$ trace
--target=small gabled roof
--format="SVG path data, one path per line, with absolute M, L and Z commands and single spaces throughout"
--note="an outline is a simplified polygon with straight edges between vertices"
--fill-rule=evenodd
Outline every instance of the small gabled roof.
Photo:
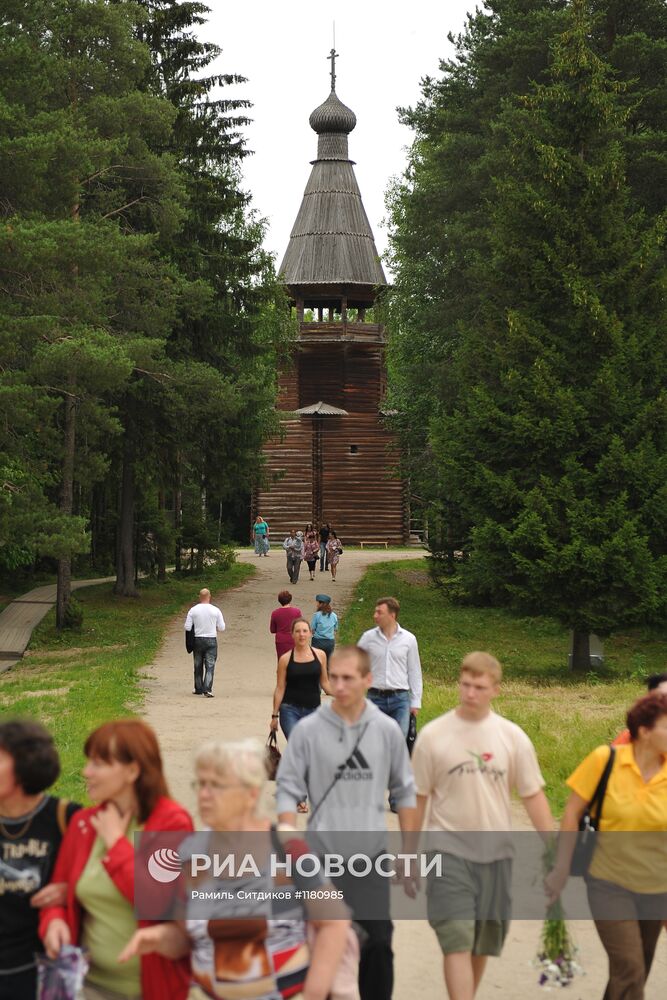
M 348 411 L 319 400 L 318 402 L 298 409 L 292 412 L 299 415 L 306 416 L 310 415 L 331 416 L 348 415 Z

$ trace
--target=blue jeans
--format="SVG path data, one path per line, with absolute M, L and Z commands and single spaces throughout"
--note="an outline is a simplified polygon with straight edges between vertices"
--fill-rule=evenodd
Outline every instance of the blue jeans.
M 194 691 L 201 694 L 211 692 L 217 655 L 217 638 L 195 637 L 194 654 Z
M 289 740 L 291 732 L 299 721 L 314 712 L 317 708 L 308 708 L 291 705 L 283 702 L 279 709 L 280 725 L 286 740 Z
M 328 567 L 328 552 L 326 547 L 326 543 L 320 541 L 320 571 L 325 571 Z
M 314 635 L 311 641 L 311 646 L 314 648 L 320 649 L 325 652 L 327 663 L 327 669 L 328 667 L 330 658 L 335 648 L 335 640 L 333 639 L 321 638 Z
M 368 698 L 384 713 L 396 721 L 399 725 L 405 739 L 407 737 L 409 725 L 410 707 L 410 692 L 406 690 L 379 694 L 373 689 L 368 694 Z

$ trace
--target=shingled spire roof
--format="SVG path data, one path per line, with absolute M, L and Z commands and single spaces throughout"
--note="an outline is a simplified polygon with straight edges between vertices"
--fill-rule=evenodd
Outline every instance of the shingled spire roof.
M 387 284 L 354 173 L 353 163 L 348 156 L 348 135 L 356 126 L 356 115 L 338 99 L 335 89 L 335 53 L 332 49 L 332 90 L 325 102 L 313 111 L 310 117 L 310 125 L 318 135 L 317 159 L 312 161 L 312 170 L 280 270 L 284 282 L 292 289 L 300 288 L 309 295 L 317 295 L 317 285 L 330 290 L 334 285 L 355 286 L 360 293 L 364 285 L 369 297 L 376 286 Z

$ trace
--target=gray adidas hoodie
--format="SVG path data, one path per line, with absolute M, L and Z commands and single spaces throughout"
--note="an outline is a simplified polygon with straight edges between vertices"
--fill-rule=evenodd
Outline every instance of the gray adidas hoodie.
M 416 803 L 415 786 L 405 740 L 398 724 L 379 710 L 369 700 L 358 722 L 347 724 L 327 703 L 300 721 L 292 732 L 279 766 L 276 782 L 277 813 L 296 811 L 297 803 L 307 797 L 314 820 L 308 827 L 313 830 L 348 831 L 385 831 L 385 793 L 390 792 L 399 807 L 414 807 Z M 316 807 L 333 782 L 321 808 Z

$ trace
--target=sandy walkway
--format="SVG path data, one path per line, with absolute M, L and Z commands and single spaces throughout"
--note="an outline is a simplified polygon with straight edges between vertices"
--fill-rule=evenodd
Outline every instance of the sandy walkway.
M 275 674 L 275 650 L 268 626 L 270 612 L 277 606 L 276 593 L 288 584 L 282 552 L 273 550 L 269 559 L 259 559 L 247 551 L 239 557 L 256 565 L 257 575 L 237 590 L 224 592 L 216 602 L 222 609 L 228 629 L 221 639 L 212 700 L 192 696 L 192 659 L 184 650 L 183 619 L 175 619 L 153 664 L 146 671 L 146 719 L 158 731 L 173 796 L 193 810 L 195 798 L 190 790 L 192 751 L 202 741 L 213 736 L 232 739 L 250 735 L 266 739 Z M 441 973 L 441 956 L 433 934 L 427 925 L 412 921 L 396 922 L 395 937 L 396 967 L 395 1000 L 441 1000 L 446 996 Z M 477 1000 L 544 998 L 544 990 L 537 986 L 536 970 L 529 966 L 538 945 L 540 923 L 514 922 L 502 959 L 491 960 Z M 347 551 L 341 559 L 339 580 L 333 585 L 328 574 L 316 573 L 315 582 L 309 582 L 307 570 L 293 590 L 294 602 L 308 618 L 315 609 L 314 595 L 321 591 L 333 594 L 335 610 L 343 612 L 358 579 L 369 564 L 390 559 L 414 558 L 419 552 Z M 592 925 L 582 922 L 573 925 L 586 973 L 567 993 L 568 1000 L 594 1000 L 603 995 L 607 962 Z M 667 937 L 663 933 L 646 994 L 646 1000 L 663 1000 L 667 973 Z

